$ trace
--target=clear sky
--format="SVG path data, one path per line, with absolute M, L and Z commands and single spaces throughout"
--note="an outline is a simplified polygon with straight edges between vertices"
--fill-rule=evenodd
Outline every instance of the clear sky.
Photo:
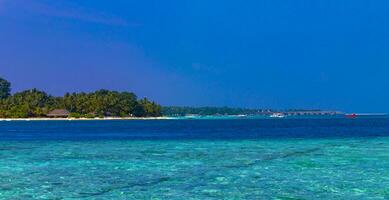
M 62 95 L 67 91 L 89 91 L 101 88 L 133 91 L 141 97 L 146 96 L 164 105 L 190 105 L 199 106 L 210 105 L 261 108 L 314 108 L 338 110 L 349 112 L 389 112 L 389 0 L 316 0 L 312 1 L 294 0 L 169 0 L 165 1 L 157 0 L 116 0 L 112 1 L 104 0 L 0 0 L 0 76 L 12 82 L 14 91 L 35 87 L 55 95 Z

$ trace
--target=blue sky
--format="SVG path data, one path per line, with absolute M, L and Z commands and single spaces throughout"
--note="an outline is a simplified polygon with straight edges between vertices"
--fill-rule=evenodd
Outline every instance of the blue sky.
M 389 112 L 389 66 L 389 24 L 388 1 L 337 0 L 313 1 L 291 0 L 249 0 L 245 1 L 227 0 L 220 1 L 196 0 L 141 1 L 121 0 L 110 1 L 96 0 L 71 1 L 60 0 L 0 0 L 0 76 L 12 81 L 14 91 L 35 87 L 59 96 L 68 91 L 90 91 L 102 88 L 133 91 L 141 97 L 146 96 L 165 105 L 188 105 L 199 106 L 210 105 L 261 108 L 314 108 L 338 110 L 349 112 Z

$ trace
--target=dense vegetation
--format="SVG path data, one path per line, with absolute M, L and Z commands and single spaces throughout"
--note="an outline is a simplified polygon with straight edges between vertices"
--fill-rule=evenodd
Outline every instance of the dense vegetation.
M 163 115 L 170 116 L 175 116 L 196 115 L 250 115 L 265 114 L 269 112 L 270 112 L 270 110 L 250 109 L 239 108 L 221 107 L 184 107 L 170 106 L 166 106 L 168 107 L 163 107 L 162 110 Z
M 11 85 L 7 80 L 0 78 L 0 99 L 3 99 L 8 97 L 9 96 L 10 96 L 11 89 L 10 88 Z
M 136 95 L 134 93 L 126 92 L 121 92 L 105 90 L 100 90 L 90 93 L 68 93 L 61 97 L 54 97 L 36 89 L 27 90 L 10 95 L 11 85 L 8 81 L 0 78 L 0 118 L 16 118 L 39 117 L 44 117 L 51 111 L 55 109 L 65 109 L 69 111 L 71 117 L 128 117 L 132 116 L 141 117 L 154 117 L 161 116 L 161 106 L 145 98 L 138 100 Z

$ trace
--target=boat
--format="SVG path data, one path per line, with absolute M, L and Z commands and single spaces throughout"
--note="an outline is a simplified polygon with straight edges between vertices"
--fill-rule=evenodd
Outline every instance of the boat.
M 274 113 L 269 116 L 272 118 L 283 118 L 286 116 L 284 114 L 280 113 Z
M 357 114 L 353 113 L 351 114 L 347 114 L 345 115 L 347 119 L 348 118 L 356 118 L 357 116 Z

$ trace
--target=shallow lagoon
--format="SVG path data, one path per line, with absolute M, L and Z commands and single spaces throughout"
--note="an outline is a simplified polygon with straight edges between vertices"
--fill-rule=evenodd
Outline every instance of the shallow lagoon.
M 0 122 L 0 199 L 385 199 L 389 198 L 389 120 L 385 119 L 306 119 L 300 120 L 263 120 L 139 121 L 87 122 Z

